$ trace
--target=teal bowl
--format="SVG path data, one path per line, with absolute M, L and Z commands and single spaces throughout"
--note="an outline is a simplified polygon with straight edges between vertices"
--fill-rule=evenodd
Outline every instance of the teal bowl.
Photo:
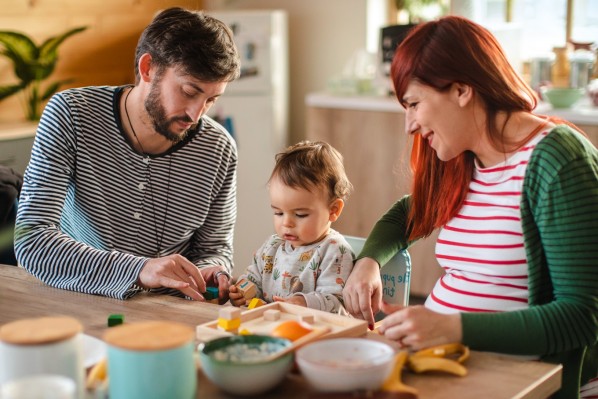
M 579 100 L 585 93 L 585 89 L 577 88 L 555 88 L 543 87 L 541 91 L 543 99 L 551 104 L 555 108 L 569 108 Z
M 292 345 L 290 340 L 262 335 L 242 335 L 219 338 L 200 345 L 199 355 L 202 369 L 207 378 L 222 390 L 234 395 L 247 396 L 263 394 L 279 385 L 293 365 L 294 353 L 291 352 L 276 359 L 268 361 L 261 360 L 271 354 Z

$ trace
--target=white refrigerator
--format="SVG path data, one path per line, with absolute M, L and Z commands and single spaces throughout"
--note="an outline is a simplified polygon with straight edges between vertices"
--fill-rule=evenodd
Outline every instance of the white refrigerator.
M 209 115 L 219 121 L 231 132 L 237 143 L 239 155 L 237 198 L 238 205 L 234 239 L 235 276 L 241 274 L 251 262 L 254 253 L 270 234 L 274 233 L 272 213 L 266 184 L 273 167 L 275 155 L 287 147 L 289 98 L 288 87 L 288 18 L 286 12 L 281 10 L 249 10 L 245 11 L 209 11 L 208 13 L 231 27 L 241 58 L 241 77 L 228 85 L 224 94 L 210 110 Z

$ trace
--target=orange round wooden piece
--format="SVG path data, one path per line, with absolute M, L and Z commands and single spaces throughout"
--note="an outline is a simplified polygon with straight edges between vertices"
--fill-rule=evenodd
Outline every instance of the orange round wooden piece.
M 288 340 L 294 341 L 298 339 L 312 331 L 312 329 L 306 326 L 298 321 L 294 320 L 287 320 L 279 324 L 273 329 L 271 334 L 276 337 L 290 339 Z

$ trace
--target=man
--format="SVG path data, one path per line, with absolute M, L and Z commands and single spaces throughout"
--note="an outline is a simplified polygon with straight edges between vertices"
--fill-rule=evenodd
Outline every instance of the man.
M 236 210 L 236 184 L 237 152 L 235 144 L 224 128 L 205 115 L 230 82 L 239 76 L 240 63 L 230 30 L 221 22 L 202 13 L 172 8 L 159 13 L 141 35 L 135 55 L 136 86 L 114 87 L 103 86 L 72 89 L 56 94 L 49 102 L 40 121 L 19 204 L 15 235 L 15 248 L 18 260 L 28 271 L 48 284 L 61 288 L 125 299 L 145 289 L 181 294 L 200 301 L 207 285 L 218 285 L 221 303 L 226 300 L 232 266 L 232 241 Z

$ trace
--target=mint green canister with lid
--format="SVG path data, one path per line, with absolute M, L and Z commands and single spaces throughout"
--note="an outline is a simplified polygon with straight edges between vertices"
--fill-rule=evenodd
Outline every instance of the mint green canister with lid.
M 137 322 L 110 328 L 104 335 L 104 339 L 108 345 L 108 361 L 109 395 L 110 399 L 157 399 L 170 398 L 191 399 L 196 397 L 197 385 L 197 373 L 194 356 L 194 332 L 190 327 L 178 323 L 162 321 Z

